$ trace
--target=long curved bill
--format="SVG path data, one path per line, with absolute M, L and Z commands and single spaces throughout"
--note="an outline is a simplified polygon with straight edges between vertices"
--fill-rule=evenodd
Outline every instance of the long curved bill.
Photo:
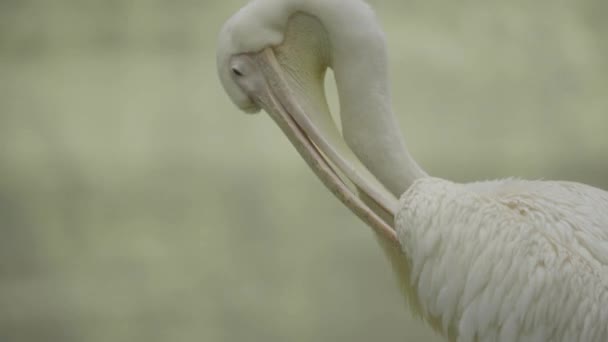
M 266 88 L 258 94 L 255 100 L 275 121 L 313 171 L 341 202 L 379 234 L 394 243 L 399 244 L 395 231 L 388 222 L 392 222 L 396 209 L 397 199 L 385 189 L 358 160 L 344 142 L 328 113 L 318 113 L 324 109 L 314 107 L 314 101 L 309 101 L 308 91 L 303 96 L 302 92 L 307 90 L 318 93 L 310 94 L 311 98 L 320 97 L 325 98 L 322 86 L 320 90 L 306 89 L 293 89 L 307 81 L 289 82 L 289 73 L 284 70 L 273 49 L 268 48 L 251 56 L 266 79 Z M 349 179 L 362 194 L 362 198 L 342 179 L 340 175 Z M 371 200 L 361 200 L 366 197 Z

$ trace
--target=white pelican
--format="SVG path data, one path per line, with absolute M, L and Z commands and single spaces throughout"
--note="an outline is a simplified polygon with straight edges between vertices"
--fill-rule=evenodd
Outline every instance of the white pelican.
M 450 341 L 608 341 L 608 192 L 573 182 L 508 180 L 461 184 L 428 176 L 408 154 L 392 111 L 387 75 L 387 56 L 384 36 L 371 9 L 361 0 L 253 0 L 229 19 L 220 33 L 217 59 L 220 78 L 226 91 L 235 104 L 244 111 L 255 112 L 262 108 L 274 119 L 309 165 L 332 192 L 373 229 L 390 260 L 411 307 Z M 340 102 L 341 134 L 331 119 L 323 84 L 326 68 L 333 68 Z

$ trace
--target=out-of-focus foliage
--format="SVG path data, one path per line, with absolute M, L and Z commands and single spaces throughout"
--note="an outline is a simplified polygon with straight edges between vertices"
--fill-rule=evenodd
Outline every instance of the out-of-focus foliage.
M 40 0 L 2 0 L 0 12 L 0 341 L 339 341 L 420 340 L 431 335 L 425 325 L 410 317 L 397 290 L 388 266 L 367 228 L 329 195 L 266 115 L 246 116 L 238 112 L 223 94 L 215 73 L 215 39 L 222 22 L 246 1 Z M 608 4 L 602 0 L 568 1 L 517 1 L 372 0 L 387 31 L 396 109 L 412 153 L 431 174 L 463 181 L 511 176 L 576 180 L 608 188 L 608 91 Z

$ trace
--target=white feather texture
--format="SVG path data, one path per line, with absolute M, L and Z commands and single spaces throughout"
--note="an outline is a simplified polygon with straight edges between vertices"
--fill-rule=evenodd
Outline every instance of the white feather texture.
M 466 184 L 459 184 L 436 178 L 424 178 L 417 181 L 400 199 L 400 209 L 396 218 L 396 228 L 404 253 L 411 263 L 410 285 L 417 296 L 421 312 L 426 318 L 439 320 L 443 332 L 462 341 L 608 341 L 608 192 L 582 184 L 566 182 L 507 180 Z

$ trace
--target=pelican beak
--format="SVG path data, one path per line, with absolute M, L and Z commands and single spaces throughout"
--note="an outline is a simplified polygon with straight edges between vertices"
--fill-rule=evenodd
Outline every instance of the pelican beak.
M 260 52 L 245 55 L 260 75 L 257 84 L 246 93 L 254 103 L 265 110 L 279 126 L 309 166 L 338 199 L 379 234 L 398 245 L 393 220 L 398 200 L 367 170 L 344 141 L 339 130 L 331 117 L 325 96 L 324 84 L 325 72 L 329 63 L 327 55 L 323 53 L 323 34 L 301 34 L 302 30 L 297 28 L 299 24 L 307 26 L 306 32 L 311 30 L 310 16 L 298 21 L 296 16 L 289 25 L 283 44 L 273 48 L 267 48 Z

